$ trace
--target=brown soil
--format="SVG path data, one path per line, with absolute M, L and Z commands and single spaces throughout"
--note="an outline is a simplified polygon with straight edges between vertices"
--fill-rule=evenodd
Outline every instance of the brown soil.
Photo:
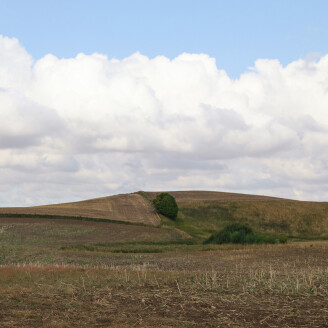
M 2 291 L 0 295 L 0 317 L 1 327 L 87 327 L 214 327 L 280 327 L 327 327 L 328 322 L 327 303 L 324 297 L 311 296 L 307 297 L 278 295 L 254 295 L 243 294 L 232 297 L 228 294 L 219 295 L 215 292 L 197 291 L 186 291 L 180 296 L 177 287 L 173 285 L 166 285 L 159 289 L 151 286 L 133 287 L 124 286 L 108 288 L 95 287 L 83 289 L 82 280 L 80 286 L 72 285 L 62 286 L 62 290 L 57 291 L 41 284 L 34 290 L 27 288 L 20 291 L 16 288 Z
M 10 235 L 12 239 L 20 240 L 23 236 L 24 243 L 51 246 L 58 245 L 62 246 L 77 245 L 82 245 L 100 243 L 115 243 L 153 241 L 159 242 L 164 241 L 173 241 L 180 238 L 179 233 L 171 230 L 162 229 L 154 227 L 109 223 L 74 220 L 41 218 L 10 218 L 0 217 L 0 238 Z

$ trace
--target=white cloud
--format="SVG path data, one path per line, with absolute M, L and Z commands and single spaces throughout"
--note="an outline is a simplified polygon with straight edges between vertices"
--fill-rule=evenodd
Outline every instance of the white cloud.
M 0 189 L 0 202 L 5 205 L 65 201 L 141 189 L 205 189 L 260 193 L 295 198 L 321 200 L 327 199 L 328 174 L 326 149 L 328 145 L 328 55 L 315 59 L 298 60 L 284 67 L 277 60 L 259 59 L 251 69 L 235 80 L 229 78 L 224 70 L 219 70 L 214 59 L 204 54 L 183 54 L 172 60 L 162 56 L 151 59 L 138 53 L 119 61 L 100 54 L 87 55 L 79 54 L 74 58 L 60 59 L 50 54 L 35 62 L 17 40 L 0 36 L 0 173 L 3 179 Z

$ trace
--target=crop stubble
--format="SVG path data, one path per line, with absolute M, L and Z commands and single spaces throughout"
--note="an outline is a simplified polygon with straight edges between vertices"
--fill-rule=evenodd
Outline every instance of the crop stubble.
M 101 257 L 105 264 L 96 266 L 91 263 L 86 266 L 38 263 L 26 265 L 5 265 L 0 268 L 0 319 L 3 327 L 69 327 L 73 326 L 86 327 L 222 327 L 327 327 L 328 317 L 327 299 L 328 295 L 328 275 L 327 242 L 315 242 L 268 246 L 236 247 L 232 249 L 220 248 L 216 251 L 155 254 L 110 254 L 89 253 L 95 259 Z M 72 259 L 81 252 L 63 252 Z

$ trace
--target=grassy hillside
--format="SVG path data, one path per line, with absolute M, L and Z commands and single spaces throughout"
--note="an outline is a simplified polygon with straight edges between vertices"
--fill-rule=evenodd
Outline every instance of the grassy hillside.
M 212 191 L 196 191 L 166 191 L 170 194 L 180 203 L 190 203 L 206 201 L 222 202 L 243 201 L 264 201 L 268 200 L 273 201 L 278 201 L 283 200 L 282 198 L 270 197 L 268 196 L 254 195 L 235 193 L 222 192 Z M 162 192 L 139 192 L 140 194 L 144 194 L 151 199 L 153 199 Z
M 206 238 L 212 233 L 223 228 L 225 225 L 236 222 L 249 224 L 256 232 L 277 236 L 285 236 L 301 238 L 328 238 L 328 203 L 324 202 L 306 202 L 260 196 L 215 192 L 201 191 L 187 191 L 183 192 L 169 192 L 176 198 L 179 208 L 178 220 L 175 222 L 162 217 L 162 224 L 174 226 L 185 231 L 195 238 L 202 239 Z M 159 193 L 150 192 L 145 194 L 152 200 Z
M 219 230 L 228 224 L 238 222 L 250 225 L 255 232 L 280 237 L 285 236 L 295 238 L 322 239 L 328 238 L 328 202 L 303 202 L 271 197 L 207 191 L 174 191 L 169 193 L 176 198 L 179 208 L 178 221 L 172 221 L 162 216 L 161 218 L 156 214 L 151 202 L 160 192 L 142 192 L 99 198 L 78 202 L 34 207 L 6 208 L 0 208 L 0 216 L 5 216 L 6 214 L 24 216 L 43 215 L 50 220 L 52 216 L 77 218 L 82 217 L 113 221 L 117 221 L 135 224 L 142 224 L 152 226 L 159 226 L 179 234 L 182 240 L 192 237 L 195 242 L 200 242 L 214 232 Z M 161 239 L 161 233 L 158 233 L 158 243 Z M 122 229 L 133 230 L 133 228 L 123 227 Z M 156 238 L 152 238 L 152 242 L 156 242 Z

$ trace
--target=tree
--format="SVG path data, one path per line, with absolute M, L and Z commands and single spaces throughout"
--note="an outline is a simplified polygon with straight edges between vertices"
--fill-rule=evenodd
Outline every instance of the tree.
M 174 197 L 168 193 L 160 193 L 153 201 L 154 206 L 157 212 L 174 220 L 177 218 L 178 210 L 178 206 Z

